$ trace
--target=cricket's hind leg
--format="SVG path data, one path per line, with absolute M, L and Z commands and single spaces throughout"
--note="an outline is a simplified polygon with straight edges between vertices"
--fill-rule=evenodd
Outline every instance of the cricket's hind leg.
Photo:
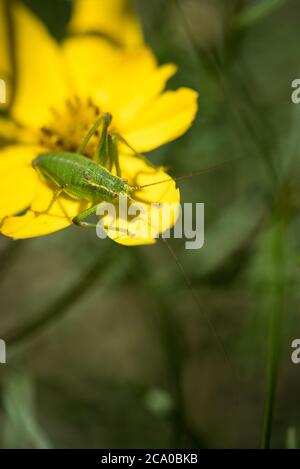
M 118 142 L 119 140 L 117 135 L 108 133 L 108 128 L 113 117 L 109 114 L 103 116 L 104 121 L 103 128 L 99 143 L 96 150 L 95 159 L 96 162 L 105 167 L 110 171 L 115 167 L 117 176 L 121 178 L 121 169 L 120 165 L 119 158 Z
M 94 157 L 94 161 L 99 164 L 105 167 L 107 163 L 109 157 L 108 152 L 108 129 L 112 121 L 112 115 L 108 113 L 106 113 L 102 115 L 103 125 L 101 136 L 98 144 L 96 150 Z
M 103 166 L 106 164 L 108 157 L 108 143 L 107 141 L 109 124 L 110 126 L 112 119 L 112 115 L 108 113 L 105 113 L 99 117 L 88 131 L 80 145 L 77 150 L 77 153 L 82 154 L 85 150 L 90 140 L 93 136 L 98 130 L 102 122 L 103 123 L 103 127 L 98 145 L 97 145 L 95 154 L 93 158 L 95 161 Z
M 113 167 L 114 166 L 116 170 L 117 177 L 121 177 L 121 171 L 119 159 L 118 143 L 118 139 L 117 136 L 113 135 L 109 135 L 108 138 L 108 145 L 109 165 L 109 170 L 111 171 Z
M 137 151 L 118 133 L 109 133 L 109 127 L 113 119 L 112 115 L 108 113 L 105 113 L 97 119 L 84 138 L 84 139 L 77 152 L 81 154 L 83 153 L 93 135 L 97 132 L 99 126 L 103 123 L 102 131 L 93 159 L 97 163 L 111 171 L 113 167 L 115 167 L 117 176 L 121 178 L 121 169 L 119 159 L 119 154 L 118 143 L 122 143 L 124 145 L 132 152 L 134 156 L 141 159 L 153 168 L 154 166 L 145 156 Z
M 80 146 L 78 147 L 77 152 L 77 153 L 82 154 L 86 148 L 90 140 L 97 131 L 102 121 L 103 117 L 102 116 L 98 118 L 93 125 L 89 130 L 85 136 Z

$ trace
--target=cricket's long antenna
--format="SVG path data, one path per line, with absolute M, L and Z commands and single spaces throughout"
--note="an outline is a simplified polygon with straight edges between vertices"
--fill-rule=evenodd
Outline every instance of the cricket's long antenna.
M 207 324 L 213 335 L 218 345 L 220 351 L 222 355 L 225 360 L 234 381 L 238 385 L 239 381 L 231 362 L 227 352 L 219 335 L 212 321 L 203 309 L 199 298 L 193 286 L 192 282 L 177 255 L 170 244 L 164 236 L 161 236 L 162 239 L 174 260 L 178 267 L 178 268 L 182 275 L 187 286 L 191 293 L 197 309 L 201 312 L 202 316 Z M 148 226 L 151 231 L 151 226 L 148 220 L 141 218 Z M 236 392 L 236 402 L 239 406 L 239 396 Z M 134 200 L 128 195 L 126 196 L 134 202 Z
M 197 307 L 201 313 L 205 321 L 209 327 L 218 345 L 220 351 L 225 359 L 227 365 L 229 369 L 235 383 L 238 385 L 239 381 L 234 368 L 233 367 L 227 352 L 219 335 L 212 321 L 203 309 L 199 298 L 193 286 L 192 282 L 184 268 L 182 264 L 174 250 L 166 238 L 162 237 L 162 239 L 181 272 L 186 284 L 190 291 Z M 239 403 L 239 396 L 236 392 L 236 398 L 237 406 Z
M 193 287 L 193 285 L 190 279 L 178 257 L 172 247 L 167 240 L 167 239 L 162 236 L 162 238 L 170 253 L 177 265 L 182 275 L 187 286 L 191 293 L 198 310 L 199 310 L 212 333 L 217 343 L 221 353 L 226 362 L 227 366 L 236 385 L 236 390 L 238 387 L 239 381 L 234 368 L 233 367 L 228 354 L 218 333 L 212 321 L 203 309 L 199 298 Z M 222 167 L 231 162 L 239 161 L 245 158 L 241 157 L 228 161 L 223 162 L 210 167 L 199 170 L 193 171 L 185 175 L 173 178 L 173 180 L 178 181 L 190 178 L 191 177 L 203 174 Z M 135 191 L 156 185 L 165 183 L 172 182 L 172 178 L 145 185 L 132 187 L 133 191 Z M 239 394 L 236 392 L 236 403 L 239 407 Z M 145 222 L 149 225 L 147 221 Z
M 238 158 L 236 159 L 235 159 L 216 164 L 207 168 L 199 169 L 201 170 L 192 171 L 184 175 L 163 180 L 145 185 L 139 186 L 137 186 L 133 189 L 138 190 L 156 185 L 173 182 L 172 181 L 172 180 L 177 182 L 178 181 L 184 180 L 189 178 L 207 173 L 216 169 L 217 169 L 221 168 L 225 166 L 229 163 L 239 161 L 245 158 Z

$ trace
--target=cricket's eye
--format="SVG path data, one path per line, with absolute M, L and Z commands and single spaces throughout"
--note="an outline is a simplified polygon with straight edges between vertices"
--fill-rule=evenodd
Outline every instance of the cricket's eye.
M 114 199 L 118 198 L 118 193 L 117 192 L 113 192 L 112 196 L 114 197 L 112 198 L 116 198 Z
M 91 174 L 88 172 L 87 171 L 84 175 L 85 179 L 90 180 L 91 178 Z

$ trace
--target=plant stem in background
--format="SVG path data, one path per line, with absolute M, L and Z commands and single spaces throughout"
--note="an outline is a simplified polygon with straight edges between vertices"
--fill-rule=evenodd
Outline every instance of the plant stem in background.
M 277 135 L 273 127 L 272 122 L 264 110 L 262 97 L 253 98 L 253 89 L 256 89 L 256 97 L 258 88 L 256 80 L 252 77 L 253 73 L 237 53 L 242 56 L 240 48 L 235 50 L 235 55 L 228 53 L 229 44 L 235 39 L 242 40 L 238 34 L 237 23 L 232 23 L 233 28 L 230 32 L 231 41 L 227 43 L 225 35 L 223 41 L 227 48 L 223 49 L 221 56 L 211 50 L 203 50 L 196 41 L 180 0 L 173 0 L 180 11 L 187 38 L 200 64 L 204 57 L 209 59 L 211 74 L 219 85 L 229 110 L 228 114 L 233 128 L 240 137 L 244 154 L 250 156 L 257 155 L 264 164 L 270 183 L 268 190 L 268 204 L 272 204 L 272 202 L 280 192 L 280 183 L 273 155 L 278 147 Z M 272 304 L 270 311 L 270 346 L 268 360 L 268 370 L 264 417 L 264 426 L 261 438 L 261 447 L 266 448 L 270 447 L 278 374 L 280 351 L 281 328 L 284 304 L 285 289 L 283 272 L 285 255 L 284 250 L 284 221 L 281 214 L 277 213 L 273 219 L 272 268 L 273 275 L 271 288 Z M 240 8 L 236 8 L 236 17 L 239 21 L 239 28 L 253 25 L 269 15 L 287 2 L 283 0 L 263 0 L 241 11 Z M 240 75 L 230 69 L 234 59 L 239 58 L 244 74 Z M 250 147 L 243 142 L 252 142 Z M 243 81 L 244 76 L 248 79 Z
M 265 396 L 264 421 L 261 439 L 261 449 L 269 449 L 271 445 L 272 429 L 274 417 L 275 403 L 276 393 L 278 381 L 281 341 L 282 324 L 285 299 L 285 277 L 284 272 L 285 268 L 284 263 L 285 258 L 284 245 L 285 221 L 278 217 L 274 221 L 272 236 L 272 277 L 272 297 L 270 313 L 270 343 L 269 347 L 267 380 Z
M 223 91 L 223 80 L 222 71 L 220 67 L 219 59 L 213 51 L 205 49 L 200 47 L 197 42 L 186 14 L 181 0 L 173 0 L 175 8 L 177 12 L 183 26 L 188 43 L 189 43 L 191 52 L 194 57 L 199 69 L 200 73 L 202 73 L 202 60 L 204 59 L 207 65 Z
M 62 319 L 73 305 L 82 299 L 85 294 L 97 283 L 101 275 L 103 278 L 103 284 L 107 284 L 107 279 L 115 281 L 118 276 L 122 274 L 122 278 L 125 270 L 127 273 L 130 263 L 126 255 L 126 263 L 123 255 L 123 263 L 119 249 L 107 249 L 104 255 L 100 254 L 86 272 L 83 273 L 80 277 L 62 296 L 46 307 L 37 315 L 37 319 L 33 319 L 31 322 L 20 329 L 12 332 L 6 339 L 9 353 L 13 353 L 21 346 L 27 345 L 31 342 L 38 336 L 47 330 L 54 323 Z

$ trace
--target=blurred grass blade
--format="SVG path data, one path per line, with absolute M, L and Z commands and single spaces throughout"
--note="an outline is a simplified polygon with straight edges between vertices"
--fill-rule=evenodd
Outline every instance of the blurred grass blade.
M 287 257 L 286 252 L 286 224 L 284 219 L 276 214 L 271 229 L 270 257 L 271 273 L 269 288 L 270 299 L 269 312 L 269 350 L 267 362 L 267 373 L 264 412 L 264 420 L 263 429 L 261 437 L 261 449 L 270 449 L 273 430 L 274 417 L 278 383 L 283 327 L 283 322 L 286 298 L 286 261 Z
M 240 199 L 230 205 L 208 229 L 206 237 L 209 241 L 203 250 L 198 251 L 191 260 L 189 257 L 187 260 L 189 272 L 196 278 L 211 278 L 217 276 L 229 262 L 234 269 L 234 263 L 236 255 L 240 256 L 244 249 L 248 250 L 252 241 L 255 237 L 265 216 L 264 208 L 257 196 L 253 196 L 251 200 L 246 197 L 240 197 Z M 194 261 L 196 257 L 200 260 L 196 264 Z M 218 249 L 221 244 L 222 249 Z
M 16 370 L 15 372 L 8 374 L 4 383 L 3 400 L 5 415 L 5 422 L 3 428 L 3 446 L 6 448 L 26 448 L 43 449 L 51 447 L 47 438 L 37 422 L 35 414 L 35 404 L 33 383 L 28 374 Z
M 286 449 L 298 449 L 297 432 L 295 427 L 290 427 L 287 432 L 286 443 Z
M 252 3 L 241 11 L 236 17 L 234 21 L 234 25 L 235 29 L 245 29 L 254 25 L 263 19 L 267 17 L 281 7 L 286 4 L 288 0 L 259 0 L 254 3 Z

